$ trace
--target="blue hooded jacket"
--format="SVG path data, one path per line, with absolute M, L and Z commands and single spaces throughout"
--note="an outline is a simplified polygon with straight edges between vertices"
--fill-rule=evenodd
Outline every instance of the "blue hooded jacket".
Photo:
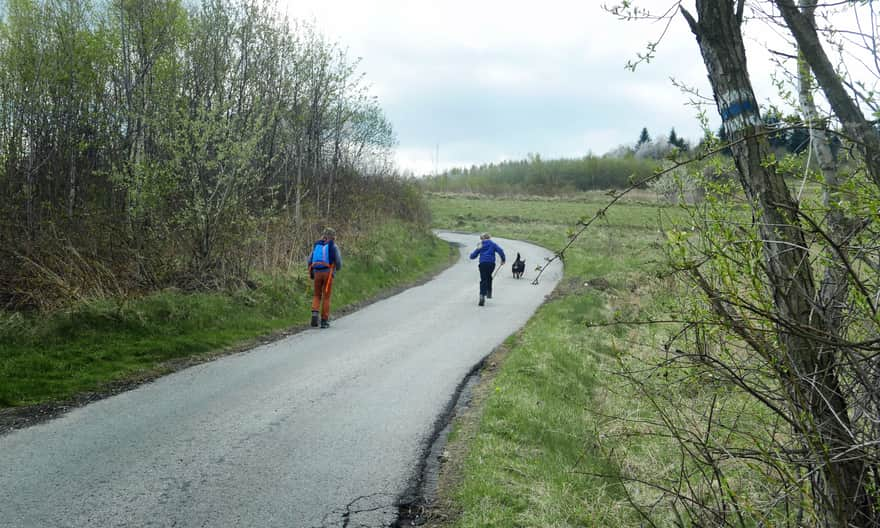
M 479 263 L 495 263 L 495 254 L 497 251 L 503 263 L 506 261 L 506 257 L 500 246 L 490 239 L 482 240 L 480 245 L 470 254 L 470 259 L 475 259 L 479 254 Z

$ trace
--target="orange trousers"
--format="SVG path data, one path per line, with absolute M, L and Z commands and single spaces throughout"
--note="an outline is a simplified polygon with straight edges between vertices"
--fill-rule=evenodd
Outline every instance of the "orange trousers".
M 317 312 L 320 308 L 321 315 L 321 319 L 325 320 L 329 320 L 330 308 L 330 301 L 332 290 L 332 273 L 329 271 L 316 272 L 314 274 L 314 293 L 311 310 Z

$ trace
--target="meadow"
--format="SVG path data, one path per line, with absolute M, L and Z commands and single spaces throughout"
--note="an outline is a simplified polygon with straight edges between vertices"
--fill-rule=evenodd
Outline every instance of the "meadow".
M 668 378 L 651 375 L 652 366 L 663 360 L 663 342 L 681 326 L 643 323 L 667 319 L 671 303 L 688 292 L 669 274 L 664 253 L 667 228 L 686 220 L 686 211 L 643 195 L 624 199 L 588 229 L 564 254 L 565 276 L 553 295 L 523 329 L 490 358 L 470 411 L 456 419 L 447 450 L 450 455 L 443 471 L 433 526 L 463 528 L 497 526 L 542 527 L 595 526 L 635 526 L 646 522 L 636 506 L 649 508 L 653 519 L 662 525 L 684 522 L 654 483 L 675 481 L 680 468 L 691 471 L 679 445 L 664 427 L 664 417 L 653 404 L 651 390 L 679 396 L 680 409 L 696 424 L 705 423 L 702 411 L 713 393 L 702 390 L 704 380 L 677 381 L 677 373 Z M 500 199 L 434 194 L 430 198 L 434 227 L 473 232 L 489 231 L 493 236 L 526 240 L 556 251 L 565 245 L 577 221 L 590 218 L 608 203 L 610 196 L 599 192 L 578 195 L 571 199 Z M 744 470 L 728 488 L 744 495 L 757 493 L 755 475 Z M 731 390 L 727 395 L 731 407 L 750 405 Z M 536 272 L 530 262 L 525 278 L 535 278 Z

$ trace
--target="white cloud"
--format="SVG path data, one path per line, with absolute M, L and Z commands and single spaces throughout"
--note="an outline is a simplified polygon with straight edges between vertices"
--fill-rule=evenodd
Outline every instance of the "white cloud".
M 580 156 L 589 151 L 600 154 L 622 143 L 633 143 L 644 125 L 655 136 L 666 135 L 672 126 L 683 137 L 694 140 L 701 136 L 694 109 L 685 105 L 688 99 L 669 80 L 670 76 L 711 96 L 698 46 L 681 15 L 676 15 L 653 61 L 640 65 L 634 74 L 623 67 L 664 32 L 665 23 L 623 22 L 602 10 L 599 0 L 547 0 L 540 2 L 517 0 L 448 0 L 444 2 L 417 0 L 282 0 L 282 6 L 293 18 L 314 19 L 320 31 L 349 48 L 351 56 L 363 58 L 360 67 L 399 135 L 397 159 L 400 166 L 422 174 L 445 168 L 520 158 L 533 151 L 545 156 Z M 767 47 L 785 47 L 785 43 L 759 24 L 749 23 L 749 61 L 760 102 L 774 96 Z M 659 9 L 674 3 L 643 0 L 641 4 Z M 718 123 L 714 107 L 707 114 Z M 440 145 L 440 161 L 436 161 L 436 146 Z

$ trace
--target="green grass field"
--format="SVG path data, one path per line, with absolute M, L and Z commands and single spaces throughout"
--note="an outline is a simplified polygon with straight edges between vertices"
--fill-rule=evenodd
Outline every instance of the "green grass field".
M 607 439 L 619 422 L 608 417 L 634 412 L 632 394 L 614 374 L 621 356 L 638 356 L 634 349 L 647 350 L 662 337 L 662 328 L 624 325 L 596 326 L 618 319 L 635 319 L 660 310 L 674 290 L 663 276 L 662 227 L 683 216 L 681 210 L 648 201 L 625 200 L 586 232 L 565 255 L 565 275 L 553 297 L 510 343 L 510 350 L 492 385 L 477 426 L 469 432 L 460 423 L 450 444 L 454 451 L 463 447 L 467 453 L 458 483 L 443 492 L 459 514 L 452 527 L 509 527 L 636 526 L 641 520 L 629 505 L 621 480 L 609 477 L 619 473 L 620 456 L 608 456 L 612 446 Z M 567 241 L 567 232 L 580 218 L 593 216 L 611 198 L 599 192 L 570 201 L 554 199 L 479 199 L 434 195 L 430 201 L 436 227 L 473 232 L 489 231 L 494 236 L 527 240 L 551 249 L 561 248 Z M 645 463 L 633 456 L 632 464 Z M 536 274 L 528 268 L 527 278 Z
M 223 293 L 184 294 L 172 290 L 136 299 L 95 302 L 76 306 L 60 313 L 25 316 L 0 313 L 0 408 L 32 404 L 68 398 L 86 391 L 99 391 L 109 383 L 163 370 L 162 363 L 214 353 L 228 347 L 236 347 L 263 335 L 305 324 L 310 315 L 311 286 L 304 262 L 302 268 L 290 276 L 258 277 L 257 289 Z M 410 283 L 444 266 L 450 259 L 449 246 L 426 232 L 413 233 L 411 227 L 389 222 L 359 242 L 340 240 L 345 265 L 334 283 L 333 309 L 336 313 L 348 306 L 367 300 L 385 290 Z M 397 250 L 403 244 L 409 249 L 404 252 Z

